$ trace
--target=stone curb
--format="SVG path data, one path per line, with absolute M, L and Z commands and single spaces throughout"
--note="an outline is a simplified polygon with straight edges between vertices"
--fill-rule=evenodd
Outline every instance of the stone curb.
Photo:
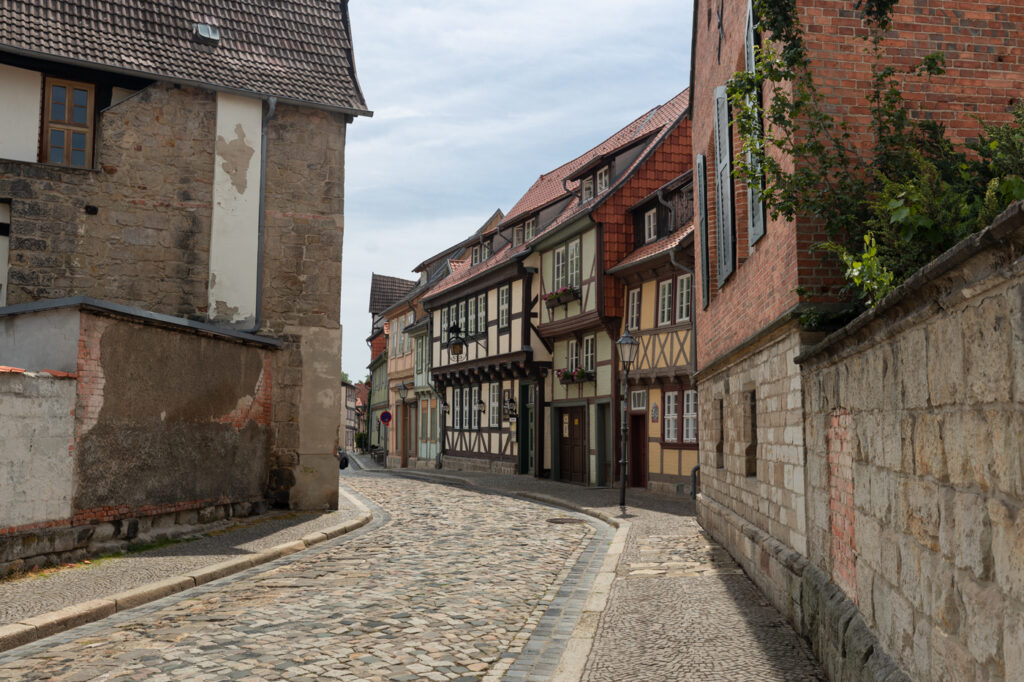
M 204 567 L 183 575 L 172 577 L 99 599 L 88 601 L 5 625 L 0 625 L 0 653 L 84 624 L 100 620 L 116 613 L 148 603 L 286 556 L 353 531 L 369 523 L 373 517 L 372 512 L 360 501 L 341 489 L 341 494 L 360 512 L 359 516 L 340 525 L 306 535 L 302 539 L 278 545 L 264 551 Z
M 613 527 L 616 531 L 592 586 L 585 606 L 573 631 L 565 645 L 551 682 L 577 682 L 581 680 L 595 639 L 600 619 L 607 606 L 613 584 L 616 578 L 618 565 L 623 554 L 630 528 L 629 522 L 612 516 L 602 511 L 570 503 L 555 497 L 538 493 L 521 491 L 506 493 L 518 498 L 563 508 L 593 517 Z M 439 479 L 443 481 L 456 482 L 481 490 L 495 490 L 469 479 L 443 474 L 426 473 L 386 470 L 399 476 L 424 480 Z

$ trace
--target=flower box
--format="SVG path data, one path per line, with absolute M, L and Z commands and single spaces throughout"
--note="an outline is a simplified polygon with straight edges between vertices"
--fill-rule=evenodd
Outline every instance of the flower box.
M 558 379 L 560 383 L 564 385 L 579 384 L 594 380 L 594 376 L 593 373 L 580 369 L 573 372 L 566 370 L 560 370 L 558 374 Z
M 561 305 L 565 305 L 574 300 L 580 300 L 580 293 L 578 289 L 572 288 L 565 288 L 548 294 L 545 304 L 550 309 L 554 308 Z

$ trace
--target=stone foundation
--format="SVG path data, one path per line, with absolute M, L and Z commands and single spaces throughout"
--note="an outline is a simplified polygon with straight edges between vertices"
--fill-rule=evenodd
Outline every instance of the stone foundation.
M 506 475 L 517 475 L 517 465 L 514 461 L 474 458 L 469 458 L 446 455 L 442 457 L 442 469 L 449 471 L 460 471 L 490 473 Z

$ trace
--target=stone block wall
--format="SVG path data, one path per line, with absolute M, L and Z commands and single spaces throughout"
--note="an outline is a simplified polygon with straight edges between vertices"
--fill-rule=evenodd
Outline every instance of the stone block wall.
M 840 588 L 883 647 L 915 680 L 1021 679 L 1024 674 L 1024 257 L 1024 211 L 1018 203 L 985 232 L 970 238 L 922 270 L 881 305 L 801 357 L 806 424 L 809 560 Z

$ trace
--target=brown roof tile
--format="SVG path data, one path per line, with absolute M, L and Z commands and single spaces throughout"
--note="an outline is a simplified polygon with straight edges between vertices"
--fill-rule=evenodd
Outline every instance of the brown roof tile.
M 379 314 L 401 299 L 414 289 L 418 283 L 416 280 L 409 280 L 373 273 L 372 277 L 369 307 L 369 312 L 375 315 Z
M 356 114 L 368 114 L 353 63 L 347 11 L 340 0 L 113 0 L 0 0 L 0 50 L 63 61 L 86 62 L 102 69 L 167 80 L 189 82 L 323 106 Z M 196 22 L 208 23 L 219 28 L 221 39 L 217 45 L 200 44 L 192 37 Z

